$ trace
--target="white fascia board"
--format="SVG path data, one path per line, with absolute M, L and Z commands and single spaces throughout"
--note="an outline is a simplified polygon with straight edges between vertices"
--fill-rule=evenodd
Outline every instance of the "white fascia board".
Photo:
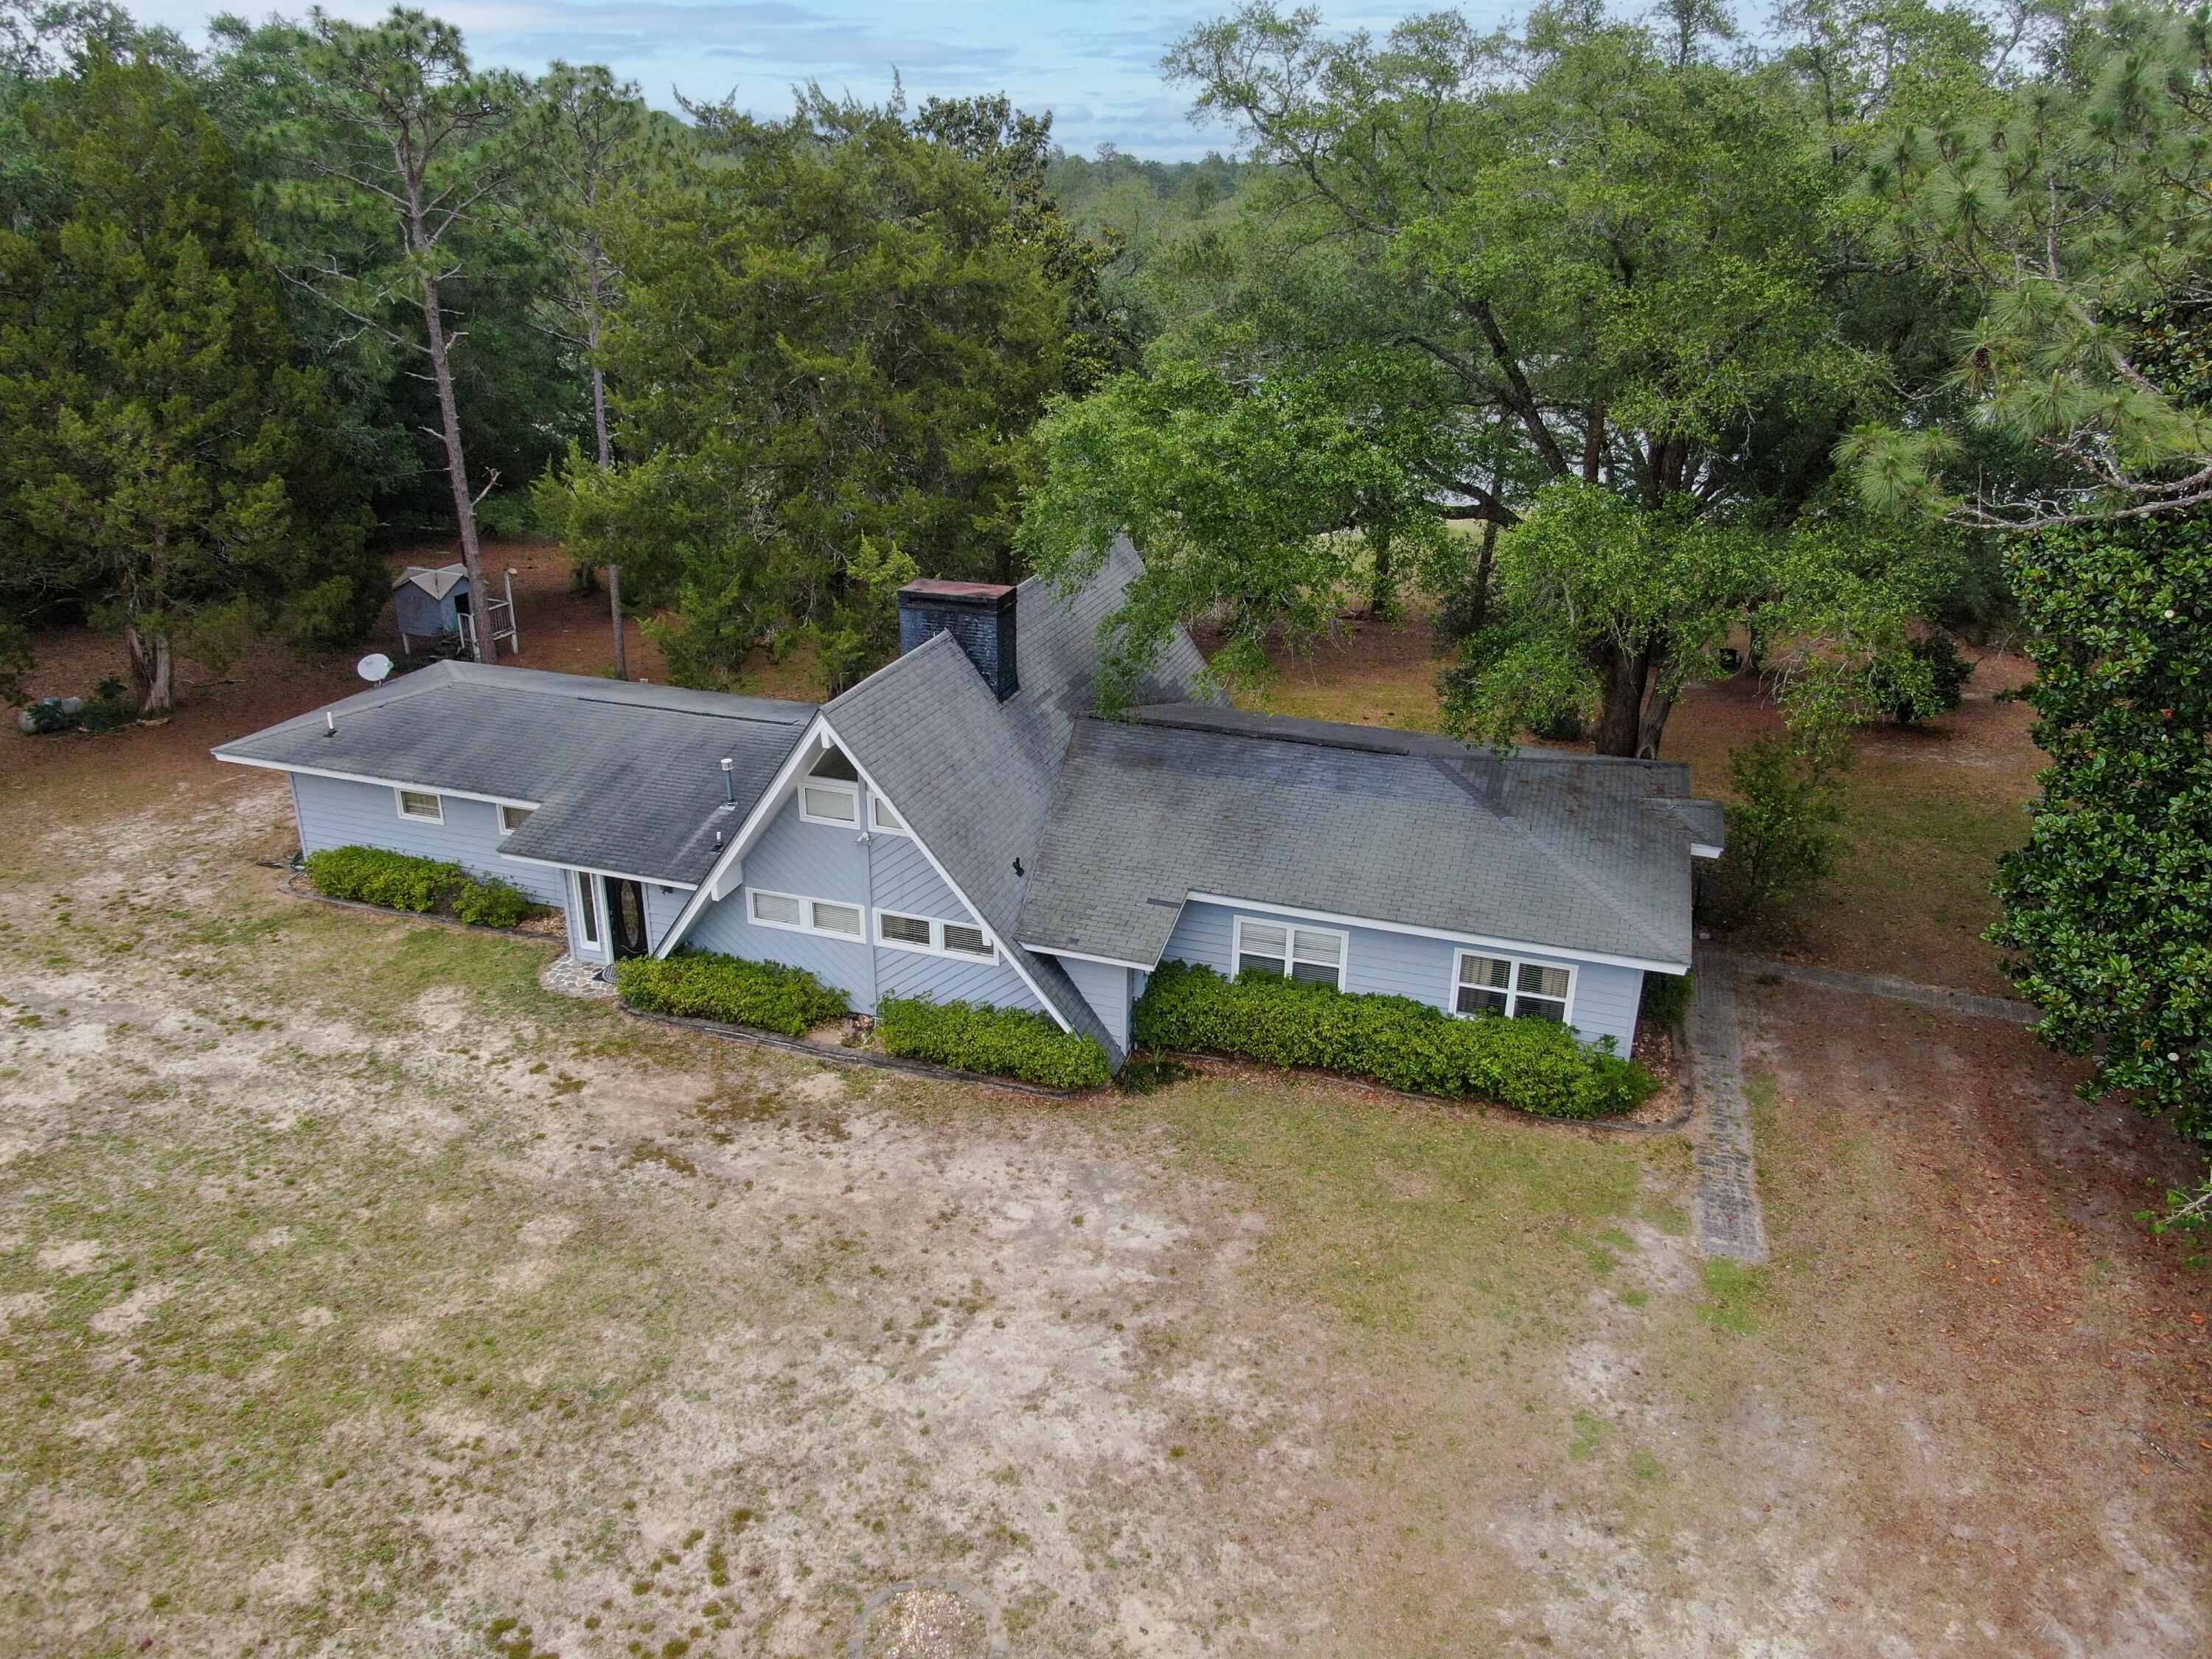
M 1023 948 L 1037 954 L 1067 958 L 1148 973 L 1157 967 L 1157 963 L 1146 964 L 1060 948 L 1023 942 Z
M 536 811 L 544 803 L 520 797 L 500 796 L 420 781 L 396 780 L 328 769 L 307 766 L 224 754 L 219 750 L 210 751 L 218 762 L 293 774 L 446 796 L 495 805 L 518 806 Z
M 615 879 L 630 880 L 668 889 L 693 890 L 697 884 L 663 877 L 647 876 L 541 858 L 502 852 L 498 855 L 509 860 L 540 866 L 598 875 Z
M 1025 969 L 1013 948 L 996 933 L 980 909 L 954 880 L 914 826 L 913 821 L 878 785 L 851 750 L 839 739 L 824 718 L 820 722 L 823 732 L 850 761 L 870 792 L 889 800 L 902 823 L 908 826 L 907 835 L 937 875 L 1036 998 L 1040 1006 L 1063 1031 L 1072 1032 L 1073 1027 Z
M 1691 854 L 1696 858 L 1717 860 L 1723 856 L 1725 849 L 1719 846 L 1699 842 L 1692 842 L 1690 848 Z
M 1670 963 L 1543 943 L 1445 930 L 1345 914 L 1294 907 L 1218 894 L 1191 891 L 1186 902 L 1213 903 L 1303 920 L 1359 927 L 1513 953 L 1556 957 L 1576 961 L 1674 975 L 1688 972 L 1688 963 Z
M 724 849 L 652 954 L 657 957 L 665 957 L 679 945 L 708 902 L 729 895 L 722 890 L 723 877 L 738 864 L 744 853 L 773 817 L 784 794 L 816 749 L 817 738 L 828 729 L 818 711 L 736 832 L 726 842 Z

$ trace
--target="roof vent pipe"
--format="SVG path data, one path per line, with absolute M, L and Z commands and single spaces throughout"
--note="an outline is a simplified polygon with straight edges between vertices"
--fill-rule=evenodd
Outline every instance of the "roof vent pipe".
M 325 714 L 326 730 L 325 734 L 326 738 L 334 738 L 335 734 L 335 722 L 334 714 L 326 709 Z
M 733 758 L 725 757 L 720 763 L 725 787 L 726 803 L 734 804 Z

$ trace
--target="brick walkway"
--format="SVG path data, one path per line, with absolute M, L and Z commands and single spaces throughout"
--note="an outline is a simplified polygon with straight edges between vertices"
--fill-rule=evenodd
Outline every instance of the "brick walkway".
M 1697 987 L 1686 1026 L 1693 1062 L 1692 1083 L 1700 1109 L 1693 1157 L 1695 1174 L 1694 1221 L 1698 1248 L 1705 1255 L 1756 1263 L 1767 1260 L 1768 1246 L 1758 1194 L 1751 1121 L 1741 1079 L 1741 1035 L 1730 965 L 1717 957 L 1702 954 L 1697 964 Z

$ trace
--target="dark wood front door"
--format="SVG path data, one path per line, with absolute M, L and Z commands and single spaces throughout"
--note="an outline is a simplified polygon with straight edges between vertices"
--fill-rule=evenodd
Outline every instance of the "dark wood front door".
M 634 880 L 603 877 L 613 957 L 617 960 L 645 955 L 648 948 L 644 896 L 641 884 Z

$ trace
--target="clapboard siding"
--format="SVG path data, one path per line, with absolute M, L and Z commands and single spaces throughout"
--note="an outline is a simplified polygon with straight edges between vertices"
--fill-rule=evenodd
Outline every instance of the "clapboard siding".
M 1447 1009 L 1451 1006 L 1456 951 L 1464 947 L 1446 940 L 1355 926 L 1314 923 L 1349 934 L 1345 988 L 1351 993 L 1400 994 Z M 1642 977 L 1641 971 L 1547 952 L 1516 950 L 1515 956 L 1575 969 L 1571 1015 L 1577 1035 L 1589 1042 L 1611 1036 L 1624 1054 L 1632 1047 Z M 1233 921 L 1238 911 L 1228 906 L 1194 902 L 1186 905 L 1163 953 L 1164 958 L 1202 963 L 1225 974 L 1232 973 Z M 1279 923 L 1283 919 L 1256 912 L 1243 912 L 1258 921 Z
M 860 905 L 866 913 L 864 926 L 873 940 L 876 909 L 973 923 L 975 919 L 931 867 L 912 838 L 878 833 L 863 845 L 853 829 L 809 823 L 799 817 L 795 803 L 784 805 L 741 863 L 741 888 L 706 907 L 685 941 L 702 949 L 805 968 L 845 993 L 855 1009 L 873 1012 L 882 996 L 923 997 L 939 1001 L 964 1000 L 1043 1012 L 1042 1006 L 1010 965 L 905 950 L 751 924 L 742 890 L 755 888 Z
M 1043 1013 L 1043 1006 L 1016 973 L 1002 961 L 985 963 L 879 946 L 875 950 L 879 995 L 923 998 L 939 1002 L 965 1001 Z
M 651 945 L 656 948 L 692 896 L 689 889 L 665 888 L 648 883 L 643 884 L 648 939 Z
M 1117 1045 L 1126 1050 L 1129 1045 L 1129 1017 L 1133 1000 L 1130 988 L 1131 970 L 1122 967 L 1063 957 L 1056 958 L 1105 1026 Z
M 496 807 L 487 802 L 443 796 L 444 823 L 439 824 L 398 816 L 395 791 L 384 786 L 295 774 L 291 775 L 302 850 L 310 853 L 342 846 L 360 845 L 455 862 L 475 873 L 507 880 L 539 902 L 562 908 L 568 902 L 560 871 L 506 859 L 499 852 L 504 838 L 499 828 Z
M 951 920 L 974 924 L 975 919 L 928 863 L 918 843 L 908 837 L 878 833 L 871 842 L 872 902 L 876 908 L 905 915 Z

